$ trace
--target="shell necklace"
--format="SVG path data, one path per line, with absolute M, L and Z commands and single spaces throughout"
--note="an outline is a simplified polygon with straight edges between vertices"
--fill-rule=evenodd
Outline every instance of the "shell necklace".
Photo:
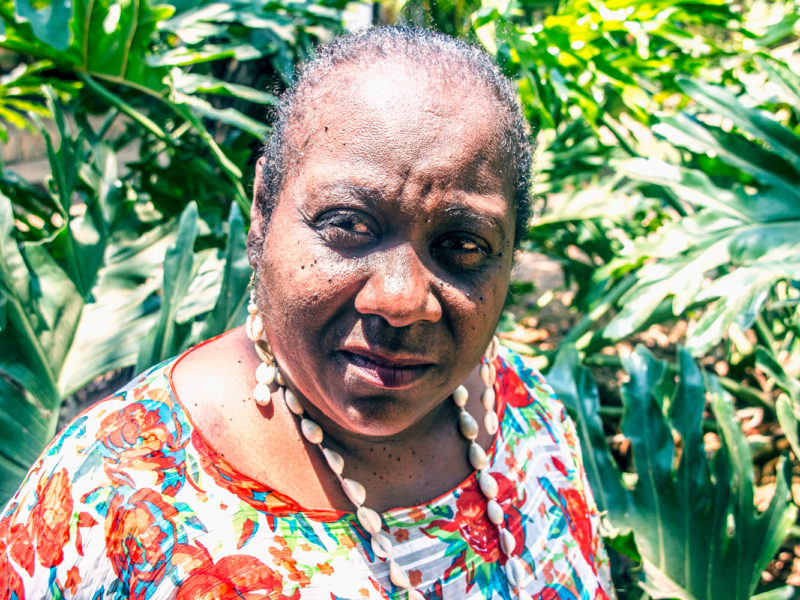
M 288 387 L 264 334 L 263 322 L 256 305 L 251 301 L 248 307 L 248 316 L 245 326 L 247 336 L 253 342 L 260 361 L 255 373 L 257 382 L 253 392 L 254 399 L 259 406 L 268 406 L 272 396 L 270 386 L 274 383 L 280 387 L 286 407 L 298 418 L 301 432 L 305 440 L 319 448 L 331 470 L 337 478 L 344 493 L 353 504 L 358 522 L 369 533 L 371 547 L 374 554 L 388 563 L 390 580 L 396 587 L 407 590 L 407 600 L 424 600 L 423 594 L 412 586 L 408 573 L 393 559 L 392 542 L 383 532 L 383 522 L 379 513 L 365 505 L 366 489 L 360 482 L 343 476 L 344 458 L 337 452 L 324 446 L 324 432 L 317 423 L 305 416 L 303 407 Z M 479 429 L 477 422 L 465 408 L 468 398 L 468 391 L 462 384 L 452 393 L 452 400 L 459 410 L 458 421 L 459 430 L 469 443 L 468 457 L 471 465 L 476 471 L 479 488 L 486 500 L 486 514 L 490 522 L 496 526 L 501 550 L 506 557 L 505 572 L 510 588 L 523 600 L 533 600 L 521 585 L 526 573 L 520 557 L 512 555 L 516 544 L 514 536 L 505 526 L 505 515 L 497 499 L 498 483 L 488 470 L 489 462 L 487 454 L 476 441 Z M 480 368 L 480 377 L 486 388 L 481 395 L 481 402 L 485 410 L 483 421 L 485 429 L 492 437 L 498 431 L 499 422 L 495 407 L 495 394 L 493 386 L 496 378 L 496 371 L 493 363 L 499 351 L 499 339 L 493 337 L 485 352 Z

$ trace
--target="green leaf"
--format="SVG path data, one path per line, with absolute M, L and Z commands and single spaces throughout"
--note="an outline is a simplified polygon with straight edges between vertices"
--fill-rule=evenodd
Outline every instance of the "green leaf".
M 194 245 L 197 234 L 198 214 L 195 202 L 190 202 L 182 213 L 179 221 L 177 238 L 174 245 L 168 249 L 164 259 L 163 290 L 159 320 L 141 347 L 138 357 L 136 370 L 140 371 L 173 355 L 182 347 L 184 337 L 189 331 L 175 320 L 182 300 L 185 296 L 193 277 L 194 255 Z
M 215 306 L 205 318 L 200 339 L 207 339 L 244 322 L 248 297 L 247 287 L 252 271 L 249 262 L 246 249 L 244 223 L 237 205 L 232 203 L 228 223 L 228 240 L 226 249 L 222 284 Z
M 174 69 L 172 75 L 175 87 L 187 95 L 200 93 L 213 94 L 246 100 L 250 102 L 266 105 L 273 105 L 278 101 L 274 95 L 244 85 L 240 85 L 221 80 L 210 76 L 193 73 L 187 73 L 179 69 Z
M 635 473 L 626 476 L 636 482 L 624 497 L 608 504 L 608 517 L 614 530 L 624 531 L 632 529 L 643 566 L 639 583 L 652 598 L 684 598 L 696 600 L 748 600 L 764 567 L 779 548 L 797 511 L 790 501 L 787 480 L 788 463 L 781 461 L 775 494 L 767 510 L 761 513 L 754 508 L 752 457 L 735 415 L 732 403 L 715 378 L 706 378 L 686 349 L 679 350 L 676 373 L 642 347 L 638 347 L 622 360 L 630 380 L 623 386 L 624 411 L 621 429 L 631 444 Z M 568 407 L 576 409 L 583 453 L 587 459 L 587 473 L 591 486 L 602 500 L 605 489 L 618 490 L 623 486 L 615 462 L 606 459 L 608 447 L 597 417 L 601 409 L 587 370 L 579 366 L 573 349 L 566 348 L 557 359 L 551 374 Z M 709 459 L 703 444 L 702 424 L 706 395 L 711 394 L 713 410 L 722 433 L 722 447 Z M 680 440 L 680 452 L 676 450 L 675 439 Z
M 775 409 L 778 422 L 791 447 L 792 451 L 796 457 L 800 457 L 800 422 L 795 406 L 796 406 L 788 396 L 783 394 L 776 401 Z
M 30 23 L 32 30 L 37 37 L 57 50 L 64 51 L 69 46 L 71 37 L 69 28 L 64 25 L 70 21 L 73 14 L 72 3 L 68 0 L 13 0 L 18 17 Z
M 624 512 L 629 501 L 628 492 L 622 485 L 616 464 L 605 442 L 605 435 L 599 411 L 600 405 L 599 394 L 589 369 L 580 364 L 579 355 L 574 345 L 565 345 L 558 353 L 547 378 L 557 395 L 576 420 L 577 430 L 582 447 L 584 464 L 590 479 L 596 502 L 600 511 L 617 511 Z
M 787 585 L 765 592 L 752 596 L 751 600 L 792 600 L 796 596 L 797 588 L 793 586 Z
M 779 123 L 770 115 L 758 110 L 745 107 L 734 95 L 724 88 L 699 81 L 680 77 L 679 83 L 685 92 L 712 112 L 731 119 L 735 125 L 745 132 L 765 142 L 772 151 L 792 165 L 796 172 L 800 173 L 800 137 Z
M 764 184 L 775 186 L 784 193 L 796 198 L 800 198 L 797 188 L 800 183 L 800 173 L 797 169 L 799 165 L 793 165 L 790 156 L 769 150 L 737 133 L 728 133 L 719 128 L 700 123 L 683 114 L 675 117 L 664 117 L 653 127 L 653 131 L 661 135 L 674 144 L 685 147 L 695 153 L 717 156 L 726 163 L 754 176 Z
M 785 64 L 779 61 L 771 60 L 758 55 L 755 59 L 756 64 L 767 74 L 770 82 L 782 88 L 786 96 L 786 102 L 796 110 L 800 110 L 800 77 Z

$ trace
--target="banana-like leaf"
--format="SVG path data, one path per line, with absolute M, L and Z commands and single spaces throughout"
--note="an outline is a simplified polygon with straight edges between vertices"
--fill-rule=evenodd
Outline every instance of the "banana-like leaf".
M 763 308 L 770 290 L 780 281 L 797 279 L 799 274 L 797 257 L 800 250 L 800 169 L 800 137 L 761 111 L 746 107 L 725 89 L 682 79 L 681 86 L 701 104 L 728 118 L 752 139 L 735 130 L 727 132 L 684 116 L 662 120 L 659 131 L 673 142 L 697 153 L 714 155 L 757 180 L 745 185 L 735 180 L 724 184 L 698 169 L 669 165 L 657 160 L 635 159 L 618 163 L 620 171 L 635 180 L 658 185 L 695 209 L 694 213 L 661 228 L 656 239 L 637 240 L 624 255 L 612 260 L 598 272 L 598 277 L 607 279 L 638 268 L 638 281 L 620 297 L 618 313 L 603 330 L 603 337 L 614 341 L 649 325 L 655 310 L 671 299 L 673 315 L 679 316 L 690 306 L 707 306 L 686 345 L 697 356 L 720 340 L 733 322 L 747 328 Z M 716 277 L 710 287 L 706 281 L 708 276 Z
M 643 564 L 640 583 L 652 598 L 686 598 L 694 600 L 749 600 L 764 567 L 781 545 L 798 510 L 790 502 L 785 461 L 778 467 L 776 491 L 768 508 L 760 513 L 754 506 L 752 459 L 747 442 L 736 421 L 732 402 L 715 379 L 704 376 L 687 350 L 679 349 L 677 373 L 640 346 L 622 361 L 630 379 L 623 387 L 624 411 L 621 430 L 631 444 L 636 477 L 633 486 L 624 486 L 603 434 L 597 390 L 587 368 L 581 365 L 574 346 L 566 346 L 560 353 L 547 377 L 576 420 L 589 479 L 601 509 L 606 511 L 613 527 L 623 531 L 632 529 Z M 707 393 L 722 436 L 722 446 L 709 460 L 703 444 L 702 422 Z M 680 439 L 680 451 L 676 447 L 674 438 Z
M 224 258 L 224 266 L 222 283 L 215 306 L 205 318 L 203 324 L 203 328 L 193 341 L 201 341 L 244 322 L 247 314 L 246 307 L 248 298 L 247 287 L 252 271 L 249 262 L 246 249 L 246 239 L 243 218 L 237 206 L 232 203 L 228 224 L 228 240 Z
M 729 91 L 722 87 L 709 84 L 695 79 L 679 78 L 679 84 L 687 94 L 706 108 L 712 113 L 731 119 L 734 125 L 755 138 L 763 141 L 768 149 L 776 156 L 785 159 L 796 171 L 800 173 L 800 137 L 790 129 L 782 125 L 771 116 L 763 111 L 747 107 L 743 104 Z
M 140 371 L 157 362 L 163 357 L 169 357 L 177 352 L 187 332 L 186 325 L 177 322 L 176 317 L 181 299 L 185 297 L 193 276 L 194 258 L 194 245 L 197 234 L 198 216 L 197 205 L 190 201 L 180 218 L 176 241 L 168 250 L 164 259 L 163 282 L 163 295 L 158 323 L 148 336 L 141 348 L 136 365 L 136 370 Z
M 10 200 L 0 193 L 0 395 L 0 433 L 4 441 L 0 451 L 0 503 L 11 495 L 31 463 L 54 434 L 61 400 L 104 373 L 133 364 L 139 355 L 151 363 L 173 354 L 200 340 L 199 335 L 212 336 L 243 320 L 249 266 L 247 262 L 243 220 L 235 205 L 230 211 L 228 248 L 221 258 L 211 262 L 206 258 L 216 253 L 212 250 L 193 254 L 198 219 L 195 205 L 188 206 L 178 227 L 170 222 L 142 231 L 143 224 L 125 211 L 126 197 L 109 152 L 97 150 L 92 196 L 83 217 L 71 217 L 55 235 L 40 242 L 18 242 L 13 235 L 14 223 Z M 77 273 L 72 268 L 85 248 L 96 254 L 100 242 L 103 248 L 100 262 L 91 273 L 85 270 L 94 263 L 88 260 Z M 69 161 L 74 154 L 60 149 L 51 153 L 51 161 Z M 153 276 L 164 265 L 163 293 L 161 281 Z M 189 317 L 181 320 L 180 310 L 190 304 Z M 87 286 L 84 294 L 77 288 L 76 280 Z M 194 321 L 197 335 L 189 336 Z M 96 240 L 86 246 L 85 236 Z
M 137 363 L 137 371 L 172 356 L 196 343 L 243 323 L 246 315 L 247 284 L 252 271 L 247 258 L 243 218 L 236 204 L 232 204 L 229 218 L 227 247 L 218 259 L 213 252 L 206 251 L 195 253 L 193 248 L 198 226 L 198 214 L 195 206 L 191 202 L 182 214 L 175 243 L 168 250 L 164 261 L 163 284 L 164 291 L 157 323 L 141 343 Z

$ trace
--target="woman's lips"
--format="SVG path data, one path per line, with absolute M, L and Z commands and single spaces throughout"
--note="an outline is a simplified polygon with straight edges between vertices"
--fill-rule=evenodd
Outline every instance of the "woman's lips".
M 361 376 L 374 384 L 387 388 L 397 388 L 409 386 L 424 375 L 434 364 L 422 358 L 394 356 L 385 355 L 366 350 L 357 350 L 344 350 L 340 351 L 350 365 L 356 368 Z

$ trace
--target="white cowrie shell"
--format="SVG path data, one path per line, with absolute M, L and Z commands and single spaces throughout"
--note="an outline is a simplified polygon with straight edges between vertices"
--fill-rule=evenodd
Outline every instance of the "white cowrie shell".
M 251 302 L 249 304 L 248 302 L 247 310 L 249 314 L 254 314 L 258 313 L 258 309 L 257 305 Z
M 260 360 L 264 363 L 270 364 L 274 362 L 274 357 L 272 354 L 271 349 L 267 341 L 262 339 L 260 339 L 255 342 L 255 350 Z
M 268 406 L 271 401 L 271 393 L 269 388 L 266 384 L 262 383 L 258 383 L 255 387 L 253 392 L 253 396 L 256 402 L 260 406 Z
M 411 584 L 408 575 L 396 561 L 391 560 L 389 565 L 390 579 L 395 586 L 406 589 L 411 588 Z
M 286 387 L 286 381 L 283 374 L 280 370 L 281 369 L 277 369 L 276 375 L 276 379 L 275 380 L 278 385 Z
M 389 559 L 392 557 L 392 545 L 390 540 L 386 536 L 381 533 L 373 534 L 371 541 L 371 545 L 373 552 L 378 558 Z
M 487 470 L 483 470 L 480 474 L 478 478 L 479 487 L 483 495 L 489 500 L 496 498 L 499 490 L 497 480 Z
M 497 415 L 494 411 L 487 411 L 484 416 L 484 426 L 486 430 L 490 435 L 494 435 L 498 431 L 499 427 L 499 421 Z
M 488 464 L 488 458 L 485 451 L 476 443 L 472 442 L 469 449 L 469 461 L 473 468 L 479 471 L 485 469 Z
M 487 503 L 487 515 L 490 521 L 495 525 L 501 526 L 504 522 L 504 513 L 499 503 L 494 499 L 490 499 Z
M 465 410 L 461 410 L 458 419 L 460 432 L 467 440 L 475 440 L 478 435 L 478 425 L 474 418 Z
M 506 576 L 511 586 L 515 591 L 519 589 L 525 576 L 525 571 L 521 561 L 518 557 L 510 557 L 505 566 Z
M 483 383 L 487 388 L 494 384 L 495 377 L 493 367 L 490 363 L 482 363 L 480 369 L 480 376 Z
M 318 444 L 322 442 L 323 438 L 323 432 L 319 425 L 309 419 L 305 418 L 301 420 L 301 431 L 306 440 L 313 444 Z
M 512 554 L 516 546 L 516 542 L 514 537 L 506 528 L 501 528 L 499 533 L 500 541 L 500 545 L 503 552 L 508 556 Z
M 323 454 L 329 466 L 333 472 L 340 476 L 343 471 L 344 465 L 344 459 L 338 452 L 331 450 L 327 448 L 323 448 Z
M 275 379 L 277 370 L 274 364 L 267 364 L 263 362 L 258 365 L 255 373 L 257 381 L 268 386 L 272 384 Z
M 353 504 L 359 506 L 363 504 L 366 498 L 366 490 L 362 484 L 352 479 L 344 478 L 341 482 L 343 490 Z
M 382 521 L 380 515 L 375 511 L 365 506 L 360 506 L 357 510 L 356 514 L 359 522 L 364 528 L 368 532 L 373 535 L 381 531 L 382 525 Z
M 463 407 L 466 405 L 468 397 L 468 391 L 463 385 L 459 385 L 453 393 L 452 395 L 454 403 L 459 407 Z
M 264 333 L 263 324 L 260 314 L 257 313 L 253 314 L 249 314 L 245 323 L 245 329 L 247 337 L 253 342 L 259 341 Z
M 302 406 L 294 394 L 288 389 L 284 389 L 284 399 L 285 403 L 289 409 L 292 413 L 298 416 L 302 416 L 304 411 Z
M 492 387 L 488 387 L 481 393 L 481 403 L 486 411 L 493 411 L 495 405 L 496 395 Z

